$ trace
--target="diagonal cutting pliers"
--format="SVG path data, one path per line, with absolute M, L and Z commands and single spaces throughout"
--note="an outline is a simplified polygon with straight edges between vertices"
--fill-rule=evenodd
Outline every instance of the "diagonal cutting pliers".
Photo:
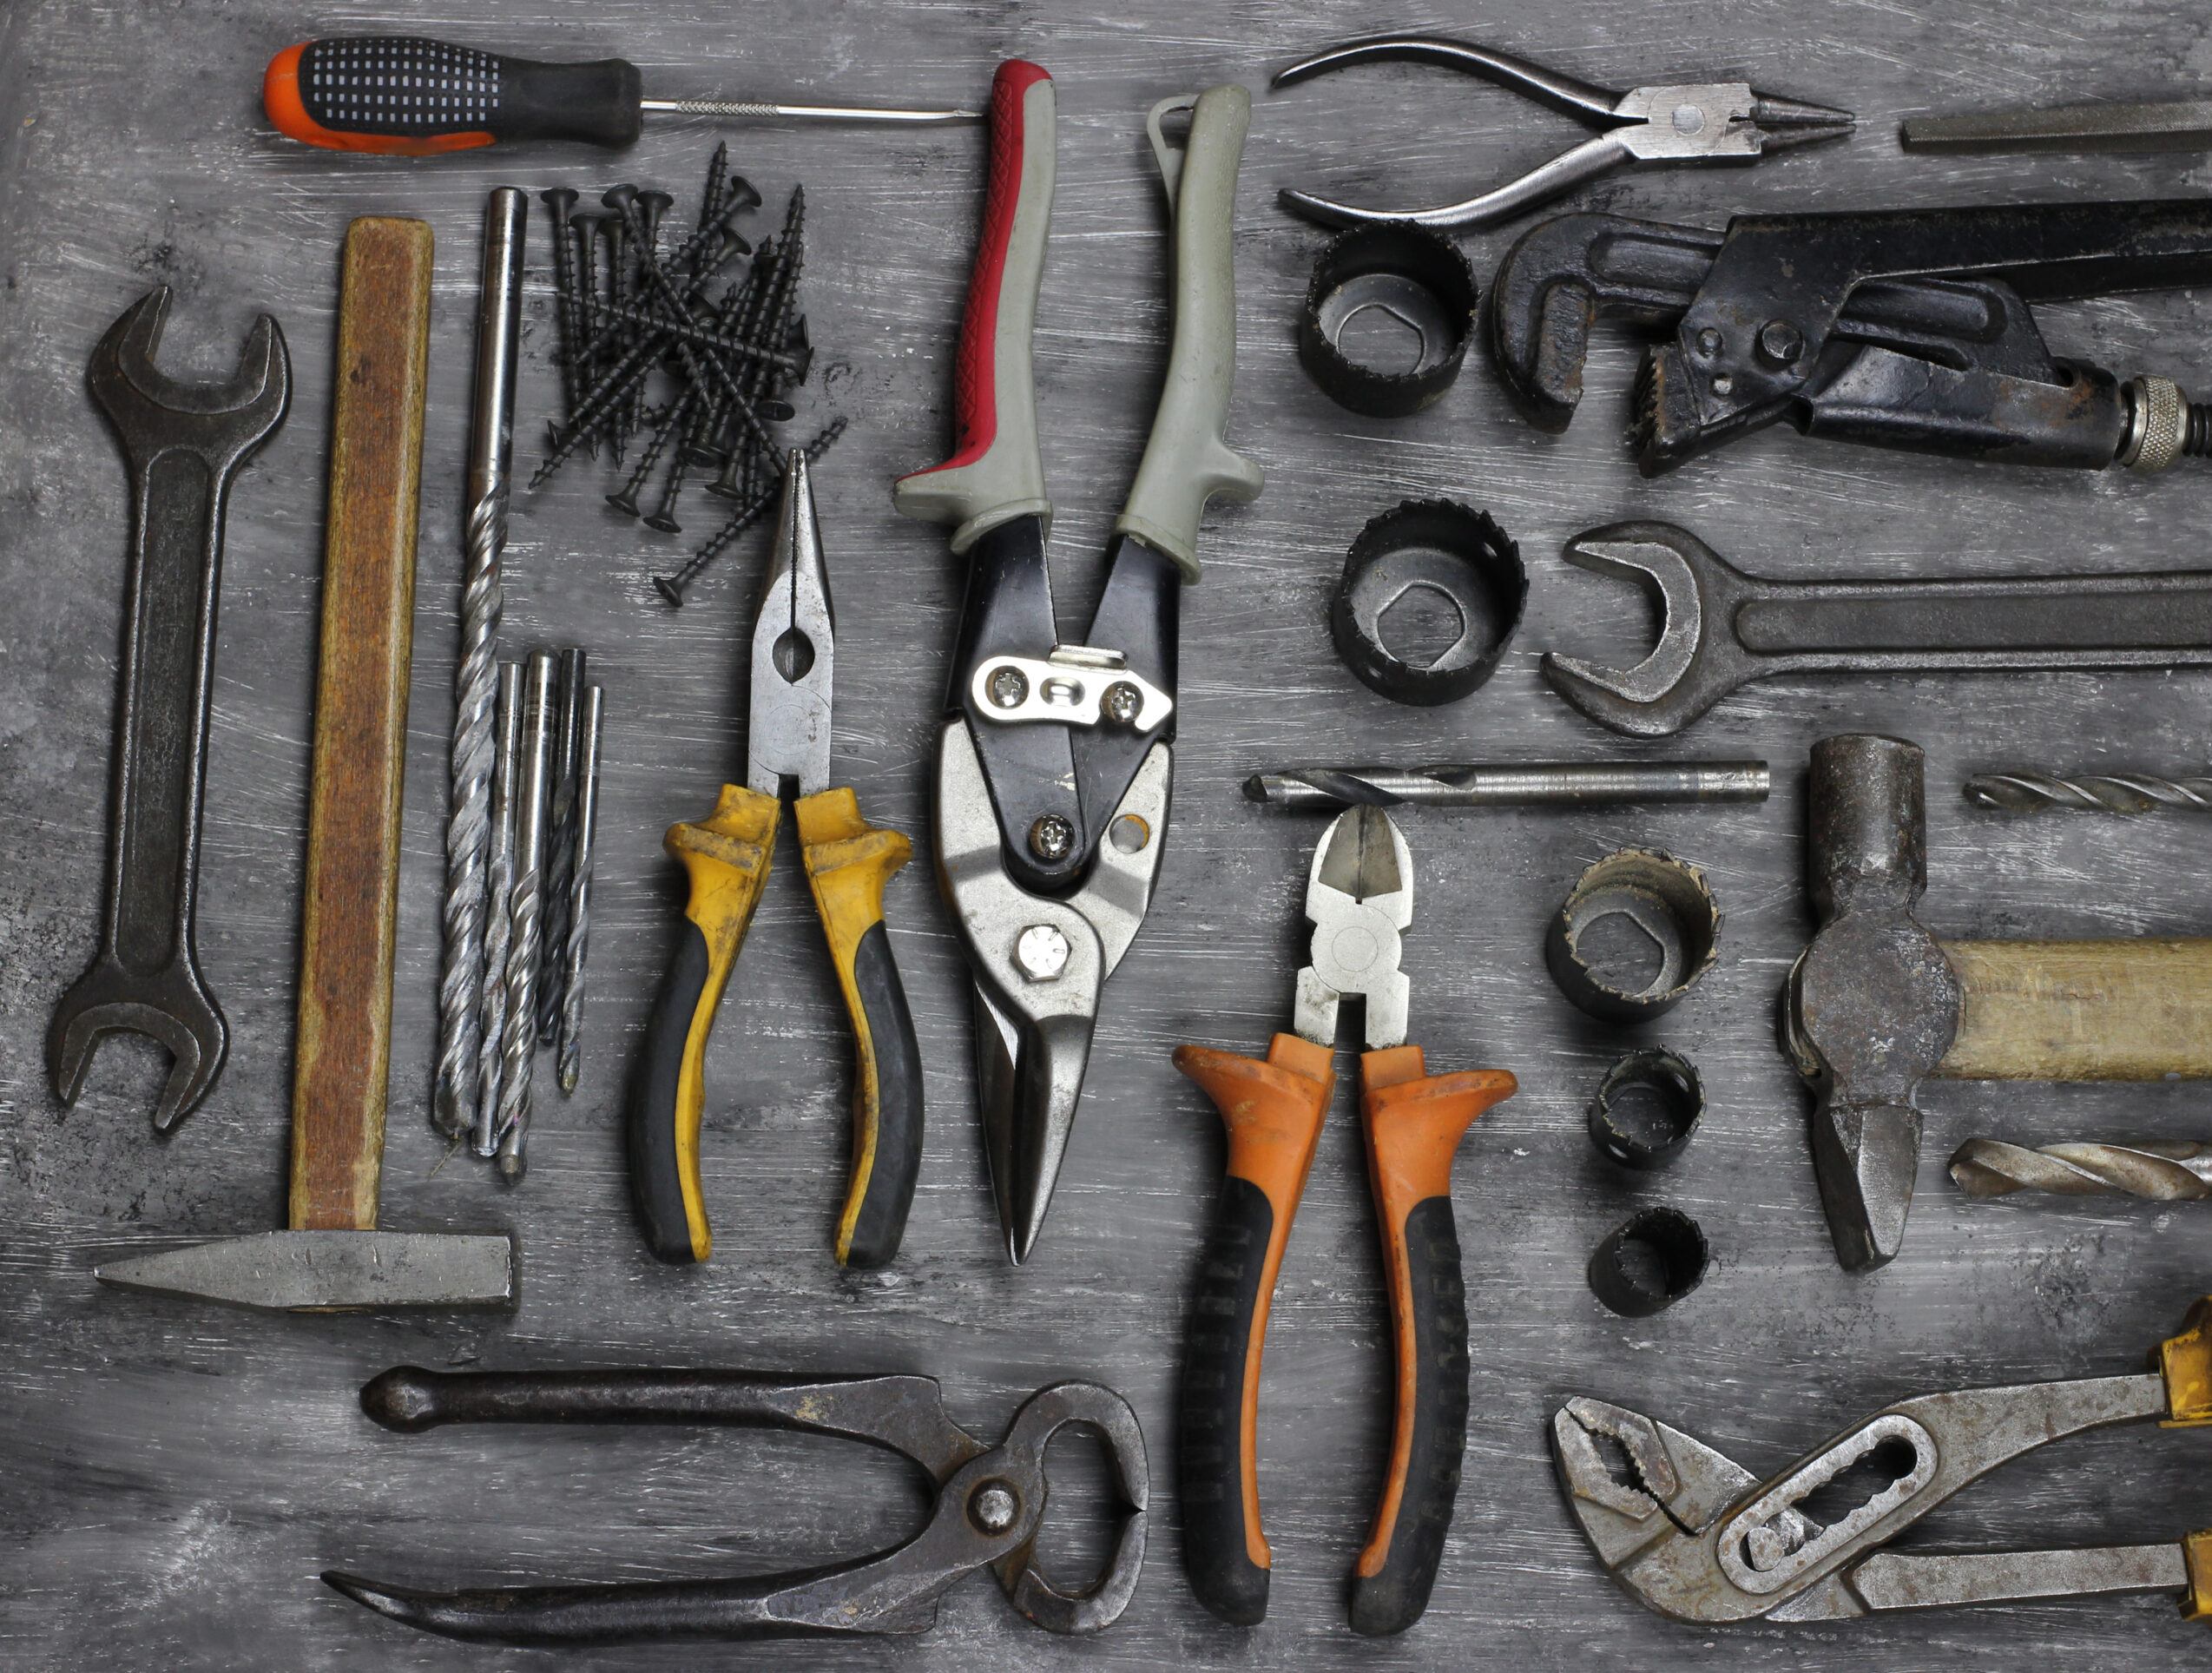
M 958 351 L 955 456 L 897 482 L 894 504 L 903 514 L 952 526 L 949 545 L 970 567 L 936 767 L 934 829 L 939 876 L 975 979 L 978 1100 L 995 1197 L 1011 1259 L 1026 1260 L 1038 1236 L 1063 1162 L 1087 1065 L 1102 986 L 1135 938 L 1152 897 L 1169 816 L 1180 590 L 1198 578 L 1197 529 L 1208 497 L 1256 497 L 1262 473 L 1222 441 L 1234 366 L 1234 317 L 1230 228 L 1250 96 L 1233 84 L 1160 102 L 1147 123 L 1172 205 L 1175 326 L 1165 387 L 1130 497 L 1114 527 L 1105 584 L 1084 644 L 1060 643 L 1046 558 L 1050 518 L 1037 431 L 1030 349 L 1054 188 L 1055 84 L 1038 65 L 1010 60 L 994 78 L 984 219 Z M 1188 115 L 1188 142 L 1177 151 L 1162 125 L 1176 111 Z
M 1312 862 L 1305 911 L 1313 927 L 1310 963 L 1298 973 L 1294 1032 L 1275 1034 L 1264 1061 L 1186 1044 L 1172 1059 L 1215 1103 L 1229 1132 L 1227 1172 L 1188 1322 L 1179 1419 L 1178 1470 L 1188 1574 L 1199 1601 L 1223 1620 L 1253 1625 L 1266 1617 L 1272 1554 L 1261 1527 L 1256 1469 L 1257 1393 L 1270 1298 L 1334 1089 L 1333 1049 L 1341 999 L 1362 998 L 1366 1049 L 1360 1060 L 1361 1100 L 1370 1179 L 1383 1238 L 1397 1371 L 1391 1457 L 1369 1541 L 1357 1564 L 1349 1610 L 1353 1630 L 1369 1636 L 1404 1631 L 1427 1607 L 1456 1499 L 1468 1410 L 1467 1328 L 1460 1255 L 1450 1195 L 1453 1155 L 1471 1122 L 1517 1089 L 1512 1074 L 1491 1070 L 1427 1076 L 1421 1048 L 1405 1044 L 1411 985 L 1399 968 L 1400 933 L 1412 923 L 1412 866 L 1404 837 L 1379 807 L 1361 807 L 1338 816 L 1323 836 Z
M 2179 1591 L 2185 1619 L 2212 1620 L 2212 1530 L 2149 1545 L 1960 1554 L 1886 1549 L 1932 1510 L 1991 1471 L 2055 1440 L 2094 1429 L 2156 1420 L 2168 1428 L 2212 1426 L 2212 1296 L 2194 1304 L 2179 1334 L 2153 1350 L 2150 1373 L 1939 1393 L 1899 1400 L 1762 1481 L 1702 1441 L 1629 1409 L 1588 1398 L 1571 1399 L 1552 1419 L 1553 1452 L 1571 1510 L 1608 1571 L 1639 1603 L 1675 1620 L 1700 1625 L 1751 1620 L 1823 1622 L 1896 1610 L 2156 1591 Z M 1831 1482 L 1873 1475 L 1882 1485 L 1845 1494 L 1851 1508 L 1822 1526 L 1801 1509 Z
M 1285 208 L 1319 224 L 1334 228 L 1382 222 L 1412 222 L 1445 232 L 1494 225 L 1624 164 L 1749 162 L 1771 151 L 1847 135 L 1856 121 L 1850 112 L 1761 93 L 1741 82 L 1648 85 L 1621 92 L 1596 86 L 1501 52 L 1438 36 L 1387 35 L 1359 39 L 1319 52 L 1277 73 L 1270 85 L 1278 90 L 1335 69 L 1383 60 L 1438 64 L 1492 82 L 1601 128 L 1602 132 L 1516 180 L 1460 202 L 1417 210 L 1364 209 L 1287 188 L 1279 195 Z
M 327 1571 L 325 1584 L 394 1621 L 463 1641 L 553 1647 L 677 1639 L 741 1640 L 923 1633 L 934 1624 L 940 1597 L 968 1577 L 989 1566 L 1015 1609 L 1043 1630 L 1072 1636 L 1100 1631 L 1118 1618 L 1136 1592 L 1145 1551 L 1149 1485 L 1145 1446 L 1135 1412 L 1116 1392 L 1096 1383 L 1065 1381 L 1038 1391 L 1022 1405 L 997 1446 L 951 1422 L 936 1380 L 918 1375 L 807 1376 L 724 1370 L 613 1370 L 439 1373 L 399 1366 L 361 1389 L 363 1411 L 383 1427 L 411 1435 L 449 1423 L 707 1425 L 782 1430 L 867 1443 L 906 1458 L 926 1472 L 936 1491 L 922 1530 L 895 1548 L 824 1566 L 746 1577 L 428 1591 Z M 1082 1590 L 1059 1591 L 1037 1568 L 1035 1545 L 1050 1498 L 1046 1452 L 1055 1435 L 1074 1424 L 1101 1439 L 1118 1504 L 1110 1555 L 1099 1576 Z
M 796 786 L 795 813 L 802 859 L 855 1035 L 853 1166 L 834 1244 L 839 1263 L 865 1269 L 885 1266 L 899 1250 L 917 1180 L 923 1136 L 923 1087 L 918 1041 L 882 918 L 885 885 L 912 855 L 905 835 L 867 825 L 849 787 L 830 787 L 834 625 L 806 459 L 798 450 L 788 459 L 782 510 L 751 644 L 747 783 L 725 785 L 711 817 L 670 827 L 663 846 L 688 873 L 690 890 L 683 934 L 651 1014 L 629 1090 L 626 1122 L 633 1196 L 649 1247 L 663 1261 L 705 1261 L 712 1247 L 699 1165 L 705 1053 L 714 1019 L 768 876 L 787 782 Z

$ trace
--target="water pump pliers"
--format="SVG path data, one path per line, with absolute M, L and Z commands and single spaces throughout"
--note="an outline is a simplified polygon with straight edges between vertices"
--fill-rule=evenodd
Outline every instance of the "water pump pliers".
M 1055 84 L 1039 66 L 1011 60 L 994 79 L 984 223 L 958 352 L 955 456 L 895 484 L 899 510 L 951 527 L 950 547 L 970 565 L 936 766 L 934 833 L 938 873 L 975 979 L 978 1099 L 995 1196 L 1011 1258 L 1021 1262 L 1035 1246 L 1063 1163 L 1087 1065 L 1102 985 L 1130 945 L 1152 899 L 1169 807 L 1180 590 L 1198 578 L 1197 527 L 1208 497 L 1255 498 L 1262 473 L 1222 440 L 1234 368 L 1234 316 L 1230 227 L 1250 96 L 1234 84 L 1160 102 L 1147 120 L 1173 210 L 1174 333 L 1165 385 L 1132 492 L 1113 530 L 1108 577 L 1084 643 L 1060 643 L 1045 557 L 1050 517 L 1037 435 L 1030 350 L 1054 185 Z M 1188 139 L 1178 152 L 1162 129 L 1173 113 L 1188 113 Z

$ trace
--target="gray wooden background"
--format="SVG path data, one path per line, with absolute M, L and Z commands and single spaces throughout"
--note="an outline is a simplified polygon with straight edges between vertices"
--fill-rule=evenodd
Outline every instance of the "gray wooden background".
M 924 1496 L 895 1460 L 794 1438 L 661 1431 L 443 1433 L 403 1439 L 374 1429 L 354 1404 L 388 1366 L 703 1365 L 929 1372 L 957 1416 L 994 1435 L 1030 1390 L 1091 1376 L 1122 1390 L 1147 1425 L 1155 1481 L 1153 1560 L 1128 1614 L 1103 1638 L 1064 1642 L 1030 1628 L 980 1577 L 948 1598 L 937 1631 L 913 1642 L 615 1650 L 570 1664 L 619 1669 L 2151 1665 L 2202 1643 L 2169 1598 L 1954 1612 L 1831 1628 L 1669 1624 L 1598 1571 L 1552 1479 L 1545 1424 L 1576 1392 L 1675 1421 L 1762 1472 L 1884 1401 L 1972 1382 L 2126 1372 L 2212 1278 L 2212 1210 L 2119 1202 L 1963 1199 L 1942 1164 L 1971 1132 L 2029 1141 L 2212 1132 L 2199 1088 L 1941 1084 L 1931 1090 L 1921 1183 L 1902 1257 L 1871 1276 L 1842 1273 L 1830 1254 L 1803 1137 L 1806 1097 L 1771 1044 L 1781 975 L 1808 930 L 1800 890 L 1803 763 L 1810 742 L 1840 730 L 1882 729 L 1928 748 L 1932 869 L 1926 919 L 1940 933 L 2202 932 L 2205 827 L 2182 819 L 2011 822 L 1967 809 L 1964 772 L 1992 764 L 2202 770 L 2209 688 L 2199 675 L 1908 678 L 1772 685 L 1732 701 L 1672 748 L 1629 749 L 1571 714 L 1538 682 L 1537 659 L 1555 645 L 1631 661 L 1646 623 L 1633 590 L 1570 570 L 1556 556 L 1577 530 L 1631 515 L 1677 519 L 1750 567 L 1801 578 L 2182 566 L 2203 559 L 2201 465 L 2156 479 L 2005 471 L 1807 444 L 1780 429 L 1648 484 L 1619 441 L 1632 346 L 1609 332 L 1568 435 L 1523 425 L 1474 356 L 1436 408 L 1409 422 L 1355 418 L 1329 405 L 1295 362 L 1291 327 L 1314 230 L 1273 202 L 1285 183 L 1440 201 L 1508 175 L 1577 139 L 1572 123 L 1440 70 L 1383 67 L 1264 93 L 1274 66 L 1381 27 L 1453 32 L 1622 87 L 1709 75 L 1855 109 L 1858 136 L 1743 170 L 1617 174 L 1574 201 L 1715 227 L 1735 212 L 2169 194 L 2202 190 L 2195 158 L 1983 161 L 1906 156 L 1898 119 L 1914 111 L 2091 96 L 2183 96 L 2212 69 L 2204 7 L 1970 0 L 1922 9 L 1837 0 L 1557 0 L 1430 10 L 1350 3 L 1096 5 L 458 3 L 320 9 L 214 0 L 10 0 L 0 7 L 0 1657 L 11 1669 L 523 1669 L 539 1652 L 484 1651 L 379 1622 L 315 1583 L 326 1564 L 433 1585 L 759 1571 L 894 1541 L 917 1523 Z M 1037 338 L 1040 418 L 1057 505 L 1062 620 L 1079 631 L 1166 352 L 1163 215 L 1140 119 L 1164 95 L 1229 79 L 1258 93 L 1236 223 L 1241 328 L 1233 440 L 1267 466 L 1264 497 L 1208 520 L 1205 582 L 1186 601 L 1177 807 L 1158 899 L 1109 991 L 1058 1203 L 1032 1263 L 1011 1268 L 988 1203 L 971 1093 L 966 982 L 925 855 L 892 890 L 892 938 L 923 1035 L 930 1145 L 904 1255 L 888 1273 L 845 1274 L 828 1255 L 847 1145 L 848 1040 L 794 854 L 786 847 L 731 991 L 710 1057 L 705 1163 L 718 1242 L 710 1265 L 674 1270 L 645 1255 L 628 1213 L 617 1111 L 680 899 L 659 833 L 741 769 L 743 640 L 765 536 L 727 558 L 680 615 L 647 580 L 714 520 L 695 499 L 681 542 L 616 517 L 603 464 L 522 498 L 510 545 L 506 646 L 583 642 L 609 690 L 585 1078 L 544 1101 L 526 1185 L 504 1190 L 427 1122 L 463 464 L 481 207 L 487 189 L 628 181 L 674 190 L 689 209 L 716 136 L 667 122 L 622 157 L 556 146 L 416 162 L 302 149 L 275 137 L 258 104 L 262 67 L 317 32 L 436 31 L 477 45 L 644 66 L 648 91 L 977 101 L 997 59 L 1025 55 L 1058 79 L 1060 187 Z M 1180 1574 L 1172 1407 L 1185 1296 L 1223 1155 L 1202 1097 L 1170 1070 L 1175 1044 L 1256 1051 L 1287 1020 L 1302 885 L 1320 823 L 1248 805 L 1248 773 L 1277 762 L 1761 754 L 1778 793 L 1765 807 L 1405 819 L 1417 871 L 1412 1036 L 1436 1069 L 1504 1066 L 1523 1088 L 1462 1149 L 1455 1199 L 1466 1250 L 1475 1370 L 1465 1485 L 1426 1617 L 1396 1641 L 1356 1640 L 1342 1620 L 1386 1440 L 1389 1347 L 1356 1119 L 1347 1092 L 1327 1132 L 1277 1296 L 1262 1406 L 1262 1498 L 1277 1554 L 1264 1626 L 1220 1624 L 1191 1600 Z M 368 213 L 418 215 L 439 247 L 434 393 L 428 427 L 385 1223 L 513 1230 L 523 1300 L 512 1317 L 267 1318 L 104 1292 L 96 1258 L 280 1222 L 338 241 Z M 212 377 L 260 310 L 281 319 L 295 357 L 290 423 L 239 484 L 230 525 L 201 881 L 203 962 L 235 1032 L 229 1065 L 207 1103 L 165 1141 L 149 1123 L 157 1049 L 112 1039 L 66 1116 L 48 1089 L 42 1042 L 53 1004 L 95 947 L 108 798 L 126 482 L 82 369 L 106 325 L 157 283 L 177 287 L 165 363 Z M 771 200 L 802 181 L 813 205 L 803 304 L 822 352 L 796 425 L 853 427 L 818 473 L 839 615 L 838 766 L 870 816 L 925 835 L 929 762 L 959 576 L 937 531 L 897 518 L 888 481 L 944 456 L 951 360 L 977 217 L 981 133 L 727 129 L 738 166 Z M 1631 1180 L 1601 1163 L 1581 1110 L 1606 1065 L 1635 1041 L 1582 1018 L 1555 991 L 1540 935 L 1589 860 L 1630 842 L 1663 846 L 1703 864 L 1728 913 L 1720 966 L 1652 1035 L 1700 1064 L 1713 1099 L 1695 1146 L 1672 1173 Z M 1322 625 L 1346 542 L 1375 512 L 1416 494 L 1486 505 L 1522 542 L 1534 573 L 1528 621 L 1500 675 L 1463 703 L 1397 708 L 1358 686 Z M 2208 1521 L 2208 1441 L 2154 1428 L 2086 1439 L 1992 1479 L 1931 1518 L 1916 1538 L 1985 1548 L 2172 1538 Z M 1702 1220 L 1716 1251 L 1700 1293 L 1641 1322 L 1605 1312 L 1582 1269 L 1595 1242 L 1636 1206 L 1672 1202 Z M 2157 295 L 2041 310 L 2057 351 L 2212 386 L 2212 298 Z M 534 220 L 518 464 L 533 464 L 555 397 L 543 217 Z M 1070 1577 L 1097 1549 L 1096 1460 L 1063 1446 L 1067 1490 L 1048 1521 L 1050 1558 Z M 1485 276 L 1514 228 L 1467 240 Z

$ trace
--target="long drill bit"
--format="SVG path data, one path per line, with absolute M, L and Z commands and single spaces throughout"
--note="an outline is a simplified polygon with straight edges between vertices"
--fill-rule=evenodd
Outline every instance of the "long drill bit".
M 564 1096 L 574 1091 L 580 1077 L 585 964 L 589 931 L 589 910 L 602 723 L 602 688 L 594 684 L 585 689 L 580 734 L 573 826 L 575 839 L 570 879 L 557 1055 L 558 1076 Z
M 1949 1169 L 1959 1189 L 1975 1196 L 1992 1197 L 2027 1189 L 2071 1195 L 2123 1195 L 2159 1201 L 2194 1201 L 2212 1197 L 2212 1145 L 2187 1142 L 2070 1143 L 2031 1149 L 1977 1136 L 1967 1141 L 1953 1156 Z
M 1334 810 L 1353 805 L 1464 807 L 1764 801 L 1770 792 L 1770 773 L 1764 761 L 1535 763 L 1522 765 L 1445 765 L 1411 768 L 1387 767 L 1289 768 L 1250 776 L 1242 786 L 1248 800 L 1295 810 Z
M 510 943 L 516 816 L 515 786 L 521 721 L 521 668 L 510 662 L 497 666 L 495 771 L 490 787 L 484 974 L 476 1033 L 478 1062 L 470 1130 L 476 1155 L 490 1156 L 496 1149 L 495 1131 L 504 1049 L 507 958 Z
M 576 775 L 587 660 L 584 649 L 572 646 L 559 652 L 559 695 L 550 781 L 538 1018 L 540 1044 L 551 1045 L 556 1042 L 566 971 L 565 951 L 571 870 L 574 860 Z
M 1964 783 L 1965 798 L 1978 807 L 2017 814 L 2057 810 L 2098 812 L 2130 815 L 2162 809 L 2212 813 L 2212 778 L 2169 779 L 2140 773 L 2066 779 L 2037 772 L 1976 774 Z
M 467 489 L 466 551 L 451 763 L 451 803 L 447 836 L 447 889 L 443 914 L 444 965 L 439 995 L 441 1042 L 433 1106 L 437 1124 L 451 1137 L 469 1132 L 474 1111 L 479 1015 L 484 976 L 484 919 L 490 781 L 494 768 L 495 656 L 503 603 L 502 559 L 506 528 L 527 205 L 523 191 L 501 187 L 491 193 L 486 207 Z
M 479 1139 L 478 1154 L 497 1155 L 501 1174 L 517 1181 L 523 1171 L 521 1148 L 530 1111 L 534 1059 L 538 1034 L 534 991 L 541 958 L 543 892 L 549 778 L 555 709 L 555 657 L 549 650 L 532 653 L 524 675 L 522 704 L 523 721 L 514 781 L 515 824 L 515 873 L 506 971 L 506 1003 L 499 1097 L 489 1151 Z

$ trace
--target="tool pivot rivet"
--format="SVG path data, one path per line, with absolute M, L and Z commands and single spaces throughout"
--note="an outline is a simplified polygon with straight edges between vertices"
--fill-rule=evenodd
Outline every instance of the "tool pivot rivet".
M 994 1479 L 983 1483 L 971 1496 L 969 1505 L 970 1519 L 980 1531 L 992 1535 L 1004 1533 L 1014 1525 L 1019 1512 L 1019 1499 L 1013 1489 L 1004 1482 Z
M 1715 394 L 1724 397 L 1733 393 L 1733 379 L 1730 375 L 1722 374 L 1712 379 L 1712 388 Z
M 1694 135 L 1702 131 L 1706 125 L 1706 114 L 1700 106 L 1693 103 L 1685 103 L 1676 107 L 1672 114 L 1672 122 L 1675 131 L 1683 135 Z
M 1030 827 L 1028 839 L 1032 853 L 1039 860 L 1050 863 L 1060 861 L 1067 858 L 1073 847 L 1075 832 L 1069 820 L 1058 814 L 1046 814 L 1038 818 Z
M 1026 700 L 1029 689 L 1028 680 L 1019 669 L 1011 666 L 1005 666 L 995 670 L 987 686 L 991 700 L 995 706 L 1006 709 L 1017 708 Z
M 1774 319 L 1763 325 L 1757 339 L 1757 348 L 1761 358 L 1772 366 L 1781 367 L 1794 365 L 1803 353 L 1804 339 L 1801 331 L 1787 320 Z
M 1109 718 L 1118 724 L 1129 725 L 1134 723 L 1142 706 L 1142 694 L 1134 684 L 1122 680 L 1109 686 L 1102 701 L 1103 710 Z
M 1708 358 L 1719 354 L 1723 345 L 1722 333 L 1716 328 L 1708 326 L 1699 332 L 1696 340 L 1698 352 Z
M 1030 979 L 1041 982 L 1057 978 L 1064 971 L 1071 949 L 1064 934 L 1053 925 L 1039 925 L 1025 928 L 1016 943 L 1015 957 L 1017 965 Z

